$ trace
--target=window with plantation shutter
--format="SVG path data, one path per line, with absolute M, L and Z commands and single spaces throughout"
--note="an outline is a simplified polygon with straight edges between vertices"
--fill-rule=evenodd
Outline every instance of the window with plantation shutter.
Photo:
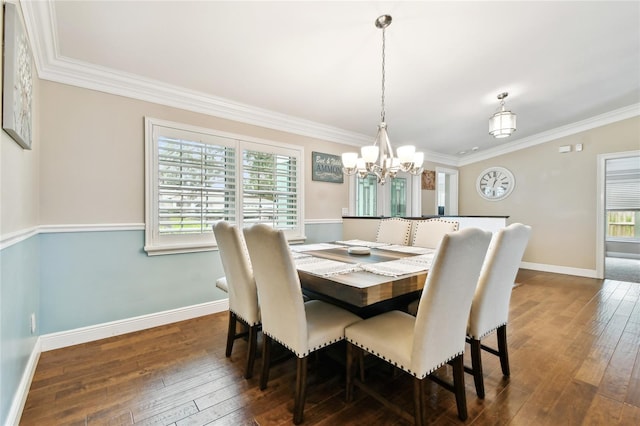
M 607 214 L 607 228 L 606 235 L 607 241 L 640 241 L 640 156 L 630 156 L 606 160 L 605 203 Z
M 165 254 L 216 249 L 211 226 L 218 220 L 226 220 L 242 227 L 264 222 L 277 229 L 282 229 L 291 241 L 303 240 L 302 213 L 303 174 L 302 169 L 303 148 L 231 134 L 146 118 L 146 217 L 145 250 L 150 254 Z
M 285 153 L 263 152 L 251 149 L 245 149 L 242 154 L 243 176 L 243 221 L 245 225 L 256 223 L 266 223 L 277 229 L 281 229 L 287 232 L 298 228 L 298 172 L 298 159 L 293 155 L 289 155 Z
M 221 219 L 235 221 L 236 188 L 235 165 L 235 150 L 228 147 L 172 137 L 158 136 L 158 231 L 160 235 L 203 233 L 208 231 L 214 222 Z

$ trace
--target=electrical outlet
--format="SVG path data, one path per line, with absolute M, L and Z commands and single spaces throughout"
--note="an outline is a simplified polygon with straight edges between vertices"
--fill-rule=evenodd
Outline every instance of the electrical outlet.
M 36 317 L 35 313 L 31 313 L 30 320 L 30 330 L 31 334 L 35 334 L 36 330 Z

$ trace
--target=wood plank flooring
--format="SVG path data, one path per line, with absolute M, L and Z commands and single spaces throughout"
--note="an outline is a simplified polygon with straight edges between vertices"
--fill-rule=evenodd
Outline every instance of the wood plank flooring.
M 20 425 L 284 425 L 291 424 L 296 360 L 289 358 L 272 367 L 268 388 L 263 392 L 258 389 L 260 358 L 256 363 L 256 373 L 250 381 L 243 378 L 247 342 L 237 340 L 230 360 L 224 357 L 227 317 L 226 312 L 94 342 L 42 353 L 24 409 Z M 472 377 L 465 374 L 469 417 L 465 424 L 482 425 L 508 424 L 517 425 L 640 425 L 640 284 L 521 270 L 512 297 L 508 332 L 511 372 L 511 379 L 503 379 L 497 357 L 483 353 L 486 395 L 484 400 L 476 399 Z M 344 403 L 344 368 L 326 353 L 310 364 L 305 420 L 305 425 L 403 425 L 407 423 L 358 390 L 353 403 Z M 409 377 L 385 367 L 367 371 L 367 382 L 408 410 L 412 410 L 412 386 Z M 426 393 L 428 423 L 438 425 L 458 425 L 454 395 L 429 382 Z M 451 367 L 445 366 L 439 373 L 449 377 Z M 486 342 L 496 344 L 491 336 Z

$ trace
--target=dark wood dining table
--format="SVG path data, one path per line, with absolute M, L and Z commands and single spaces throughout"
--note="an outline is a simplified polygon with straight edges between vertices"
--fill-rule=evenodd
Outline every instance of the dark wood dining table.
M 368 317 L 393 309 L 404 309 L 409 302 L 419 297 L 426 280 L 428 270 L 397 276 L 387 276 L 365 271 L 357 271 L 326 276 L 318 275 L 298 269 L 301 285 L 304 293 L 313 298 L 322 299 L 341 306 L 364 317 Z M 410 253 L 387 250 L 380 248 L 370 248 L 370 254 L 350 254 L 347 247 L 337 247 L 328 249 L 304 251 L 304 253 L 319 258 L 354 264 L 377 263 L 401 259 L 407 257 L 417 255 Z

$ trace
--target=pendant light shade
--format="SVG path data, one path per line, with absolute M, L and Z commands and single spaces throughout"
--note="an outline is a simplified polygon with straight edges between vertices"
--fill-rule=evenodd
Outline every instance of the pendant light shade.
M 508 92 L 503 92 L 496 97 L 501 101 L 500 108 L 489 120 L 489 133 L 496 138 L 504 138 L 509 136 L 516 131 L 516 114 L 513 113 L 505 109 L 505 103 L 504 99 L 508 96 Z

